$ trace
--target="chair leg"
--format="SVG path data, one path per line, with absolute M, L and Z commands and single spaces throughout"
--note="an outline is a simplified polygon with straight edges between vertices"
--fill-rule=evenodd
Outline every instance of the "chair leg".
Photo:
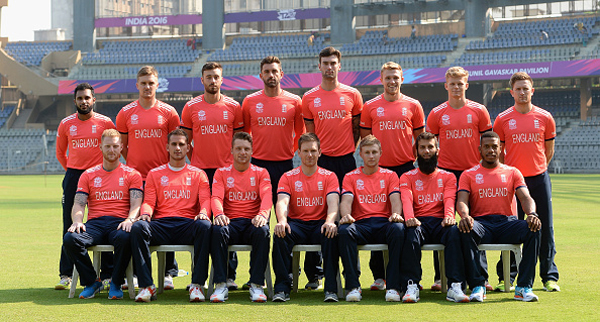
M 292 253 L 293 256 L 292 261 L 292 271 L 293 279 L 292 288 L 292 292 L 296 293 L 298 292 L 299 274 L 299 270 L 300 252 L 294 251 Z
M 447 279 L 445 265 L 445 254 L 444 250 L 439 250 L 438 252 L 439 272 L 440 270 L 441 286 L 442 292 L 446 292 L 448 288 L 448 284 Z
M 165 275 L 166 259 L 166 253 L 161 251 L 157 251 L 158 263 L 158 275 L 157 279 L 158 287 L 158 294 L 162 294 L 164 291 L 164 279 Z
M 93 251 L 93 264 L 95 272 L 96 272 L 97 278 L 100 278 L 101 258 L 101 253 L 103 252 L 97 251 Z
M 522 254 L 520 246 L 515 249 L 514 248 L 515 260 L 517 268 L 517 270 L 519 266 L 522 259 Z
M 207 296 L 208 296 L 212 295 L 214 288 L 214 281 L 213 283 L 214 275 L 214 267 L 211 262 L 210 272 L 209 276 L 208 287 Z
M 268 293 L 269 297 L 272 299 L 274 294 L 272 278 L 271 273 L 271 269 L 270 262 L 271 261 L 267 260 L 267 264 L 265 274 L 266 281 Z
M 338 268 L 337 275 L 336 279 L 337 283 L 337 293 L 339 298 L 341 299 L 344 295 L 344 290 L 342 286 L 341 273 L 339 268 Z M 342 266 L 338 264 L 338 267 L 341 267 Z M 338 260 L 339 262 L 339 259 Z
M 510 250 L 502 250 L 501 253 L 502 260 L 503 264 L 503 268 L 504 272 L 503 271 L 504 284 L 505 286 L 503 291 L 507 293 L 510 292 L 510 277 L 511 279 L 510 272 Z
M 72 277 L 71 285 L 70 288 L 68 298 L 73 298 L 75 293 L 79 278 L 79 274 L 75 266 L 74 267 Z
M 126 270 L 126 277 L 128 285 L 128 291 L 130 299 L 134 299 L 135 297 L 135 286 L 133 280 L 133 264 L 131 259 L 130 258 L 129 264 Z

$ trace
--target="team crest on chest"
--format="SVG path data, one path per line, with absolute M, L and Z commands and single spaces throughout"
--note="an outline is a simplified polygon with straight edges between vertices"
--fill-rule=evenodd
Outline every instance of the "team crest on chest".
M 93 134 L 97 133 L 97 125 L 92 125 L 92 126 L 91 130 Z
M 415 189 L 418 191 L 423 191 L 423 182 L 420 180 L 416 180 L 415 183 Z
M 510 119 L 508 123 L 510 131 L 511 130 L 515 130 L 517 127 L 516 120 L 512 119 Z
M 102 184 L 102 178 L 98 177 L 95 177 L 93 183 L 95 188 L 100 188 Z
M 138 124 L 138 121 L 139 119 L 137 114 L 132 114 L 130 118 L 130 121 L 132 125 L 134 125 Z
M 78 135 L 77 134 L 77 126 L 73 125 L 69 128 L 70 134 L 72 136 Z
M 443 115 L 441 119 L 442 120 L 442 124 L 445 125 L 449 125 L 450 123 L 450 116 L 448 115 Z
M 198 114 L 198 119 L 201 121 L 205 121 L 206 119 L 206 112 L 203 110 L 199 110 L 197 114 Z
M 263 103 L 257 103 L 256 106 L 256 112 L 259 113 L 263 113 L 263 107 L 264 107 Z
M 539 129 L 540 127 L 539 121 L 540 120 L 536 119 L 534 121 L 534 128 Z
M 364 190 L 364 181 L 360 179 L 359 178 L 356 182 L 357 191 L 358 190 Z
M 250 180 L 250 184 L 251 186 L 255 186 L 256 184 L 256 182 L 255 177 L 251 177 Z
M 472 122 L 472 116 L 471 114 L 467 114 L 467 123 L 471 124 Z
M 163 124 L 163 117 L 162 115 L 158 115 L 158 123 L 159 125 Z
M 380 180 L 380 188 L 383 189 L 385 188 L 385 180 Z
M 303 190 L 303 186 L 301 181 L 296 181 L 295 184 L 295 191 L 298 192 L 302 192 Z
M 321 107 L 321 98 L 317 97 L 316 99 L 315 97 L 314 103 L 314 107 Z
M 160 180 L 161 182 L 161 186 L 168 186 L 169 184 L 169 178 L 166 176 L 162 176 Z
M 191 184 L 192 179 L 191 181 L 192 178 L 190 177 L 186 177 L 186 185 L 190 186 L 192 183 Z
M 318 186 L 318 190 L 322 190 L 321 191 L 325 188 L 323 188 L 323 183 L 322 181 L 318 181 L 318 185 L 316 186 Z
M 119 178 L 119 186 L 124 186 L 124 178 L 120 177 L 122 178 Z
M 223 118 L 224 120 L 228 120 L 228 112 L 227 111 L 223 111 Z
M 382 107 L 378 107 L 376 111 L 377 112 L 377 116 L 379 117 L 383 117 L 384 115 L 384 108 Z
M 228 177 L 226 181 L 227 188 L 233 188 L 234 186 L 234 178 L 232 177 Z
M 507 179 L 505 174 L 501 174 L 501 180 L 504 184 L 505 183 L 507 182 Z
M 343 106 L 345 105 L 345 99 L 342 95 L 339 100 L 340 100 L 340 105 Z
M 438 187 L 441 188 L 443 187 L 443 181 L 440 177 L 437 181 Z
M 287 111 L 287 105 L 286 104 L 282 104 L 282 113 L 286 113 Z
M 477 184 L 483 184 L 484 182 L 483 175 L 481 174 L 476 174 L 475 179 Z
M 402 110 L 402 114 L 403 116 L 407 116 L 408 112 L 406 107 L 403 107 Z

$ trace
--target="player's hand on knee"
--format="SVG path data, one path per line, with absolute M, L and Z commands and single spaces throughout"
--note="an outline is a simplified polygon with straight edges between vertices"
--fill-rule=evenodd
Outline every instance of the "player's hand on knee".
M 461 219 L 458 226 L 460 232 L 464 233 L 468 233 L 472 230 L 473 226 L 473 222 L 474 222 L 472 217 L 468 215 L 467 215 Z
M 527 224 L 531 231 L 536 232 L 541 229 L 541 223 L 540 219 L 536 216 L 530 215 L 528 215 L 526 219 Z
M 456 221 L 454 217 L 452 217 L 446 216 L 441 223 L 442 227 L 445 227 L 452 226 L 456 225 Z
M 264 226 L 266 223 L 267 225 L 268 220 L 264 215 L 260 215 L 260 214 L 256 216 L 251 221 L 254 226 L 258 228 Z
M 81 233 L 81 231 L 86 231 L 86 228 L 84 224 L 82 223 L 74 223 L 68 228 L 68 232 L 72 232 Z
M 340 225 L 345 224 L 350 224 L 355 222 L 355 219 L 349 214 L 345 215 L 344 215 L 339 222 Z
M 406 223 L 405 223 L 407 227 L 413 227 L 420 226 L 421 224 L 421 223 L 417 218 L 413 217 L 406 220 Z
M 210 221 L 210 218 L 204 213 L 200 213 L 193 219 L 196 220 L 205 220 Z
M 275 225 L 274 230 L 275 235 L 281 238 L 284 238 L 286 234 L 286 232 L 289 233 L 291 233 L 291 228 L 287 222 L 280 222 Z
M 325 236 L 328 238 L 334 238 L 337 234 L 337 227 L 335 223 L 327 223 L 327 222 L 323 224 L 321 228 L 321 233 L 326 235 Z
M 133 224 L 133 220 L 132 220 L 128 218 L 126 219 L 118 225 L 117 230 L 123 230 L 127 232 L 130 232 Z

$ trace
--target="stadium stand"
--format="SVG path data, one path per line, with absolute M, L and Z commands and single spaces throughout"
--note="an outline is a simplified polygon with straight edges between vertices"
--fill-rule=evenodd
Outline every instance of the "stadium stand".
M 582 121 L 562 135 L 558 136 L 556 140 L 556 152 L 551 167 L 555 169 L 560 167 L 562 171 L 573 172 L 584 172 L 597 171 L 600 167 L 600 118 L 595 116 Z
M 346 55 L 380 55 L 402 53 L 422 53 L 449 52 L 455 50 L 458 44 L 458 34 L 417 36 L 413 39 L 409 37 L 395 38 L 387 37 L 387 31 L 382 30 L 380 31 L 367 31 L 356 43 L 343 45 L 340 50 Z
M 54 162 L 58 164 L 58 169 L 53 169 L 53 171 L 62 171 L 62 167 L 58 163 L 54 154 L 54 150 L 50 150 L 49 144 L 55 142 L 56 131 L 48 131 L 41 129 L 12 129 L 8 130 L 0 130 L 0 143 L 4 148 L 0 150 L 0 173 L 42 173 L 45 169 L 45 162 L 54 159 Z
M 121 65 L 117 66 L 85 66 L 84 68 L 80 68 L 69 75 L 69 78 L 82 80 L 103 79 L 135 79 L 139 70 L 140 66 L 124 66 Z M 183 77 L 191 70 L 192 66 L 191 64 L 164 64 L 160 65 L 155 65 L 160 77 L 179 78 Z
M 105 65 L 144 64 L 177 63 L 191 63 L 203 53 L 199 50 L 193 50 L 187 46 L 187 41 L 184 39 L 153 39 L 151 40 L 104 41 L 99 51 L 95 53 L 87 53 L 82 59 L 84 65 Z
M 66 51 L 72 49 L 72 41 L 49 41 L 45 42 L 9 42 L 6 46 L 6 52 L 16 60 L 21 63 L 27 66 L 39 66 L 43 58 L 48 54 L 52 52 Z
M 6 122 L 8 118 L 11 114 L 15 108 L 15 106 L 13 105 L 8 105 L 10 106 L 6 106 L 4 109 L 0 110 L 0 128 L 2 128 Z

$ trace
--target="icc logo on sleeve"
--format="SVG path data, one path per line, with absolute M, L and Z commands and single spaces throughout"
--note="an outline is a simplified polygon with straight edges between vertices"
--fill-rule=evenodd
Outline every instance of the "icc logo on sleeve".
M 227 188 L 233 188 L 234 186 L 234 178 L 232 177 L 228 177 L 226 181 Z
M 484 182 L 483 175 L 481 174 L 477 174 L 475 177 L 477 185 L 478 184 L 483 184 Z
M 164 186 L 168 186 L 169 184 L 169 178 L 166 176 L 162 176 L 161 179 L 161 185 Z
M 356 182 L 357 191 L 358 190 L 364 190 L 364 181 L 360 179 L 359 178 Z
M 100 188 L 102 184 L 102 179 L 99 177 L 95 177 L 93 183 L 94 181 L 94 187 L 96 188 Z
M 295 191 L 298 192 L 302 192 L 303 190 L 302 182 L 300 181 L 296 181 L 295 184 Z
M 445 125 L 449 125 L 450 123 L 450 116 L 448 115 L 443 115 L 441 119 L 442 119 L 442 124 Z

